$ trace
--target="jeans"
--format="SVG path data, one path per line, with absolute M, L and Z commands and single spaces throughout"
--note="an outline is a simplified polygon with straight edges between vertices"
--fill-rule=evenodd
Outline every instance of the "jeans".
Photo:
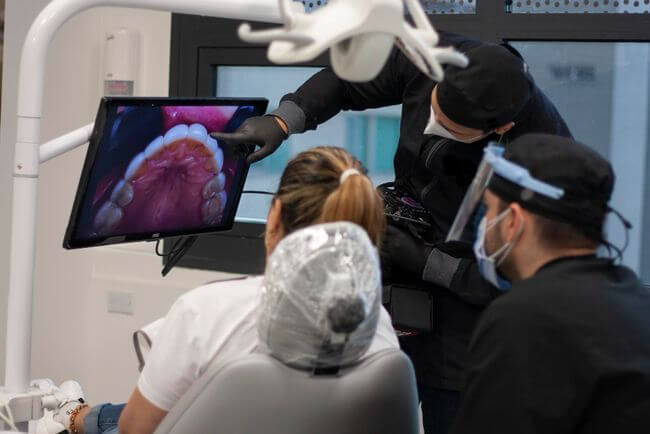
M 418 384 L 418 392 L 422 407 L 423 423 L 425 434 L 447 434 L 453 423 L 458 409 L 460 392 L 428 387 Z
M 126 404 L 114 405 L 108 403 L 92 407 L 90 411 L 84 418 L 84 429 L 86 434 L 119 434 L 118 427 L 119 416 Z

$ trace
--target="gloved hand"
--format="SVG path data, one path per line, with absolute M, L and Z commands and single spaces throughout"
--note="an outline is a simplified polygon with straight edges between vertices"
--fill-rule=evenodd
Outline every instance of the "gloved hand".
M 227 144 L 232 146 L 255 145 L 260 146 L 261 149 L 251 154 L 247 158 L 247 163 L 251 164 L 266 157 L 275 151 L 288 136 L 286 126 L 280 118 L 270 115 L 248 118 L 234 133 L 228 133 L 216 132 L 209 134 L 214 138 Z
M 421 279 L 428 257 L 432 250 L 432 246 L 428 245 L 422 240 L 417 238 L 408 231 L 408 229 L 389 224 L 384 237 L 381 252 L 381 259 L 382 271 L 386 274 L 390 274 L 393 278 L 399 275 L 402 277 Z

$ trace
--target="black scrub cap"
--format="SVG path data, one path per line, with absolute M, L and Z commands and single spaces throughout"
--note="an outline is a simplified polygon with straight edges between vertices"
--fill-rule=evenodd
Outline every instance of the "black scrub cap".
M 499 127 L 513 121 L 517 122 L 517 117 L 531 99 L 533 83 L 523 59 L 504 46 L 489 44 L 471 49 L 466 54 L 470 62 L 465 69 L 451 65 L 446 66 L 444 80 L 437 85 L 438 104 L 445 115 L 457 124 L 486 131 Z
M 490 180 L 489 189 L 503 200 L 517 202 L 530 211 L 553 220 L 571 224 L 580 229 L 584 234 L 598 242 L 603 242 L 602 231 L 605 217 L 611 209 L 608 204 L 614 187 L 615 176 L 610 163 L 595 151 L 583 144 L 568 138 L 545 134 L 527 134 L 516 139 L 507 146 L 504 158 L 526 168 L 534 178 L 564 190 L 564 195 L 559 199 L 553 199 L 528 190 L 497 175 Z

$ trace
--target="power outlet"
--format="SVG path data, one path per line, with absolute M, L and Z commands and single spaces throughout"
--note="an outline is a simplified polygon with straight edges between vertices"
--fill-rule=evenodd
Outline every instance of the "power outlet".
M 133 300 L 133 294 L 124 292 L 109 291 L 107 295 L 107 309 L 109 313 L 117 313 L 129 315 L 133 315 L 134 311 Z

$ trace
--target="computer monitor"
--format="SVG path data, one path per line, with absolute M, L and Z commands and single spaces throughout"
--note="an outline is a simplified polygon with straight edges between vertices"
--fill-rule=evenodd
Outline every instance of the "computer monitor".
M 239 200 L 248 170 L 245 157 L 254 147 L 233 149 L 211 138 L 208 133 L 218 131 L 233 132 L 248 118 L 264 114 L 268 103 L 267 99 L 235 99 L 213 98 L 189 99 L 163 98 L 107 98 L 102 98 L 91 138 L 64 241 L 64 247 L 68 249 L 228 230 L 232 228 Z

